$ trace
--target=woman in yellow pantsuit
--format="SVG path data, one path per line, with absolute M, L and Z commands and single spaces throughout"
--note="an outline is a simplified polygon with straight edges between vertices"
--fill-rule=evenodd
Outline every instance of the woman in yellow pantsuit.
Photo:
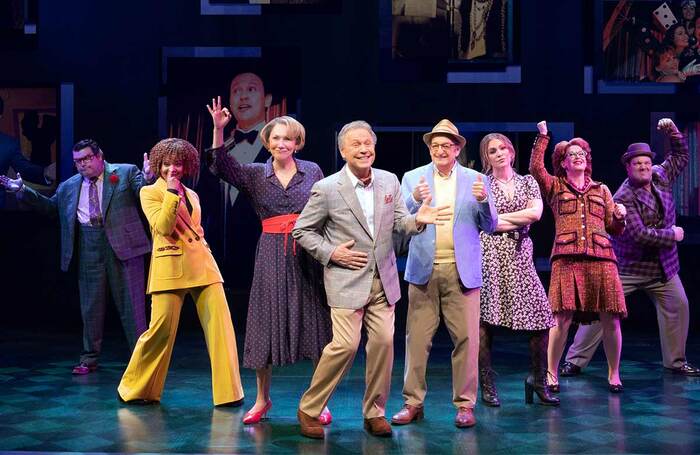
M 151 167 L 158 172 L 160 178 L 152 185 L 143 187 L 140 194 L 141 204 L 150 226 L 153 239 L 153 248 L 148 280 L 148 293 L 152 295 L 152 310 L 149 328 L 139 339 L 118 388 L 119 397 L 126 402 L 152 402 L 160 400 L 171 356 L 183 301 L 187 294 L 192 295 L 204 333 L 211 363 L 213 399 L 215 405 L 240 405 L 244 396 L 240 378 L 235 335 L 218 267 L 205 240 L 201 222 L 201 211 L 197 194 L 179 182 L 184 177 L 197 175 L 199 168 L 199 153 L 188 141 L 172 138 L 159 141 L 150 152 Z

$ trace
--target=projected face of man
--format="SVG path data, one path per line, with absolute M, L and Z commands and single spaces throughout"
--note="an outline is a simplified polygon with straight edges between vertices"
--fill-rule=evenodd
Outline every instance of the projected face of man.
M 235 77 L 231 82 L 230 89 L 230 104 L 232 113 L 236 120 L 238 129 L 247 130 L 251 128 L 257 124 L 265 121 L 265 112 L 271 101 L 271 96 L 265 94 L 264 84 L 260 77 L 253 73 L 241 73 Z

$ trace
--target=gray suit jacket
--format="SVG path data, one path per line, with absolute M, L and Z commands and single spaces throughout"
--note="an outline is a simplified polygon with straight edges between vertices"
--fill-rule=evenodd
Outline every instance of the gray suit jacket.
M 345 168 L 337 173 L 317 182 L 312 188 L 310 198 L 298 219 L 292 234 L 299 244 L 324 266 L 324 283 L 329 305 L 336 308 L 357 309 L 367 305 L 375 270 L 378 271 L 389 304 L 393 304 L 400 299 L 399 281 L 392 239 L 393 231 L 409 235 L 418 233 L 414 215 L 409 215 L 402 197 L 399 181 L 394 174 L 374 168 L 374 236 L 372 236 L 365 217 Z M 358 270 L 347 269 L 331 262 L 330 257 L 336 246 L 350 240 L 356 241 L 352 249 L 368 253 L 368 265 Z
M 150 252 L 151 246 L 140 215 L 139 192 L 146 182 L 141 172 L 136 166 L 129 164 L 110 164 L 105 161 L 105 167 L 101 208 L 106 236 L 116 256 L 121 260 L 127 260 Z M 48 198 L 27 187 L 22 192 L 21 199 L 31 207 L 52 217 L 58 217 L 61 229 L 61 270 L 68 271 L 75 247 L 78 203 L 82 179 L 81 174 L 76 174 L 61 183 L 52 197 Z

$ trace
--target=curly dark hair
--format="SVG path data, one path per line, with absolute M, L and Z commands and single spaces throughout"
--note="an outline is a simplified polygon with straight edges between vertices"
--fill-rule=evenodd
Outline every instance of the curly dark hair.
M 574 145 L 577 145 L 583 149 L 586 153 L 586 164 L 585 175 L 590 177 L 592 173 L 592 163 L 591 148 L 587 141 L 579 137 L 571 139 L 570 141 L 562 141 L 556 144 L 554 150 L 552 157 L 552 163 L 554 174 L 557 176 L 562 177 L 566 176 L 566 172 L 561 164 L 565 159 L 568 148 Z
M 200 160 L 199 153 L 193 145 L 184 139 L 176 138 L 168 138 L 160 141 L 151 149 L 149 157 L 151 168 L 156 175 L 160 176 L 161 168 L 164 162 L 182 162 L 183 166 L 183 173 L 185 177 L 191 177 L 199 174 Z

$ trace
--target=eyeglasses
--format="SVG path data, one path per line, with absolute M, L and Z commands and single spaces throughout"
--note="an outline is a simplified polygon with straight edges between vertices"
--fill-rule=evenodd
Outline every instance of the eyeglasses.
M 444 143 L 442 144 L 431 144 L 430 146 L 430 150 L 436 152 L 442 150 L 449 151 L 456 145 L 453 143 Z
M 90 154 L 78 159 L 72 159 L 76 166 L 77 165 L 85 165 L 92 161 L 92 159 L 97 155 L 93 154 Z
M 580 151 L 567 151 L 566 155 L 573 158 L 576 157 L 580 157 L 584 158 L 587 157 L 587 152 L 586 152 L 582 150 Z

